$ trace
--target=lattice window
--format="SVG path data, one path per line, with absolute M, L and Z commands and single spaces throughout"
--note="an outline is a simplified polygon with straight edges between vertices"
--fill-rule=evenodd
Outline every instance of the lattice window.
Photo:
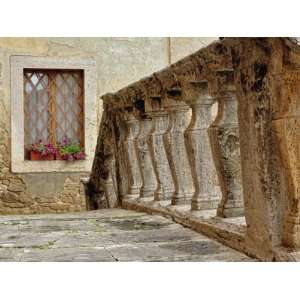
M 55 145 L 60 142 L 66 137 L 74 141 L 78 141 L 83 148 L 84 142 L 83 134 L 84 130 L 83 113 L 83 70 L 48 70 L 24 69 L 24 110 L 25 118 L 24 131 L 25 129 L 24 142 L 25 148 L 28 146 L 41 140 L 45 143 L 49 142 Z

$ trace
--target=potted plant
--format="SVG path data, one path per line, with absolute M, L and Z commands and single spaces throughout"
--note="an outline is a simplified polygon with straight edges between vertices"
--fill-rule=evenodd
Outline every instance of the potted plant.
M 41 140 L 37 143 L 35 143 L 30 146 L 28 150 L 29 154 L 29 159 L 34 161 L 43 160 L 54 160 L 56 155 L 58 151 L 56 147 L 53 144 L 49 143 L 44 144 Z
M 58 144 L 58 153 L 56 159 L 59 159 L 68 161 L 81 160 L 85 159 L 85 155 L 84 150 L 77 141 L 71 141 L 70 139 L 66 138 L 64 138 L 62 142 Z

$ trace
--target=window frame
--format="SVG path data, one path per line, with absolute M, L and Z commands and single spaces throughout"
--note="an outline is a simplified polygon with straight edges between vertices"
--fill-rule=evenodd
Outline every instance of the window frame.
M 48 96 L 47 109 L 51 121 L 50 124 L 48 122 L 47 128 L 49 136 L 48 142 L 54 145 L 57 145 L 59 141 L 56 137 L 57 135 L 57 124 L 59 123 L 57 117 L 56 112 L 59 106 L 57 100 L 57 96 L 55 92 L 53 95 L 53 88 L 50 88 L 50 86 L 55 80 L 55 76 L 59 75 L 60 72 L 64 74 L 64 76 L 69 73 L 75 72 L 79 75 L 78 85 L 82 92 L 76 100 L 81 110 L 78 121 L 80 128 L 79 136 L 77 136 L 80 146 L 84 148 L 84 100 L 84 74 L 83 70 L 79 69 L 74 70 L 56 69 L 24 69 L 24 75 L 23 79 L 24 85 L 24 93 L 26 94 L 25 90 L 25 86 L 27 83 L 32 84 L 31 76 L 25 75 L 31 73 L 31 74 L 42 73 L 47 77 L 47 86 L 46 88 Z M 26 146 L 29 146 L 30 144 L 26 143 L 26 122 L 30 120 L 29 114 L 32 112 L 28 109 L 26 115 L 26 109 L 24 109 L 24 121 L 25 137 L 25 153 L 26 151 Z M 55 83 L 55 90 L 59 88 Z M 54 104 L 50 105 L 50 100 Z M 34 143 L 38 142 L 38 140 L 35 140 Z M 27 106 L 24 104 L 24 108 Z M 61 132 L 63 130 L 60 128 Z
M 91 58 L 47 57 L 23 56 L 16 55 L 10 57 L 11 69 L 11 168 L 12 172 L 17 173 L 52 172 L 90 172 L 93 160 L 97 137 L 97 80 L 96 63 L 95 59 Z M 83 100 L 84 114 L 83 118 L 84 124 L 84 140 L 86 159 L 69 162 L 57 160 L 51 161 L 35 161 L 25 160 L 24 156 L 25 152 L 24 145 L 24 76 L 24 69 L 73 70 L 83 70 L 83 74 L 84 78 L 83 82 L 84 94 Z

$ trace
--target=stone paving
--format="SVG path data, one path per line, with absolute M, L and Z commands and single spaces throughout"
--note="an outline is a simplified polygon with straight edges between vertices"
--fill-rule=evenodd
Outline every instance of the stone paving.
M 207 261 L 254 261 L 245 255 L 171 221 L 161 216 L 144 214 L 122 209 L 107 209 L 82 213 L 66 214 L 56 214 L 21 216 L 0 216 L 0 261 L 61 261 L 94 262 L 135 261 L 190 261 L 194 262 Z

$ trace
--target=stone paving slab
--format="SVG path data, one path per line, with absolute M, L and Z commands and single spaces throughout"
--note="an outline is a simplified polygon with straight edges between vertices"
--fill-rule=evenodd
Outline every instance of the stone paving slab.
M 147 216 L 147 214 L 138 212 L 131 211 L 124 215 L 124 209 L 120 209 L 114 208 L 116 209 L 109 209 L 95 210 L 83 212 L 70 213 L 58 214 L 44 214 L 22 215 L 4 215 L 0 216 L 0 224 L 3 223 L 8 222 L 10 223 L 14 221 L 21 222 L 26 222 L 29 220 L 69 220 L 80 219 L 78 220 L 87 219 L 98 219 L 113 218 L 132 217 L 138 216 L 138 217 L 142 215 Z
M 211 255 L 212 256 L 216 254 L 221 254 L 228 251 L 226 247 L 217 244 L 213 241 L 202 241 L 192 240 L 194 241 L 185 242 L 159 243 L 154 245 L 152 244 L 143 244 L 137 245 L 131 244 L 127 244 L 117 247 L 109 248 L 110 253 L 121 261 L 131 261 L 134 257 L 134 260 L 141 261 L 158 261 L 162 258 L 169 261 L 183 260 L 199 259 L 199 257 Z
M 158 215 L 150 215 L 122 209 L 108 209 L 83 213 L 64 214 L 58 215 L 51 214 L 45 215 L 0 216 L 0 261 L 62 261 L 103 262 L 126 261 L 189 261 L 193 262 L 202 261 L 252 261 L 252 259 L 209 238 L 184 227 L 168 219 Z
M 112 256 L 111 256 L 109 252 L 102 248 L 99 249 L 91 247 L 86 247 L 84 248 L 64 248 L 48 249 L 47 251 L 38 249 L 34 249 L 26 250 L 22 256 L 20 261 L 29 262 L 37 262 L 41 261 L 46 262 L 54 262 L 52 261 L 59 262 L 113 262 L 117 260 Z
M 115 232 L 104 234 L 104 236 L 109 236 L 110 240 L 117 244 L 122 243 L 126 243 L 129 241 L 132 243 L 156 243 L 171 242 L 175 242 L 195 240 L 204 240 L 208 241 L 209 238 L 187 229 L 183 227 L 174 226 L 168 226 L 172 228 L 166 228 L 163 230 L 157 230 L 137 231 L 123 232 L 117 233 Z

